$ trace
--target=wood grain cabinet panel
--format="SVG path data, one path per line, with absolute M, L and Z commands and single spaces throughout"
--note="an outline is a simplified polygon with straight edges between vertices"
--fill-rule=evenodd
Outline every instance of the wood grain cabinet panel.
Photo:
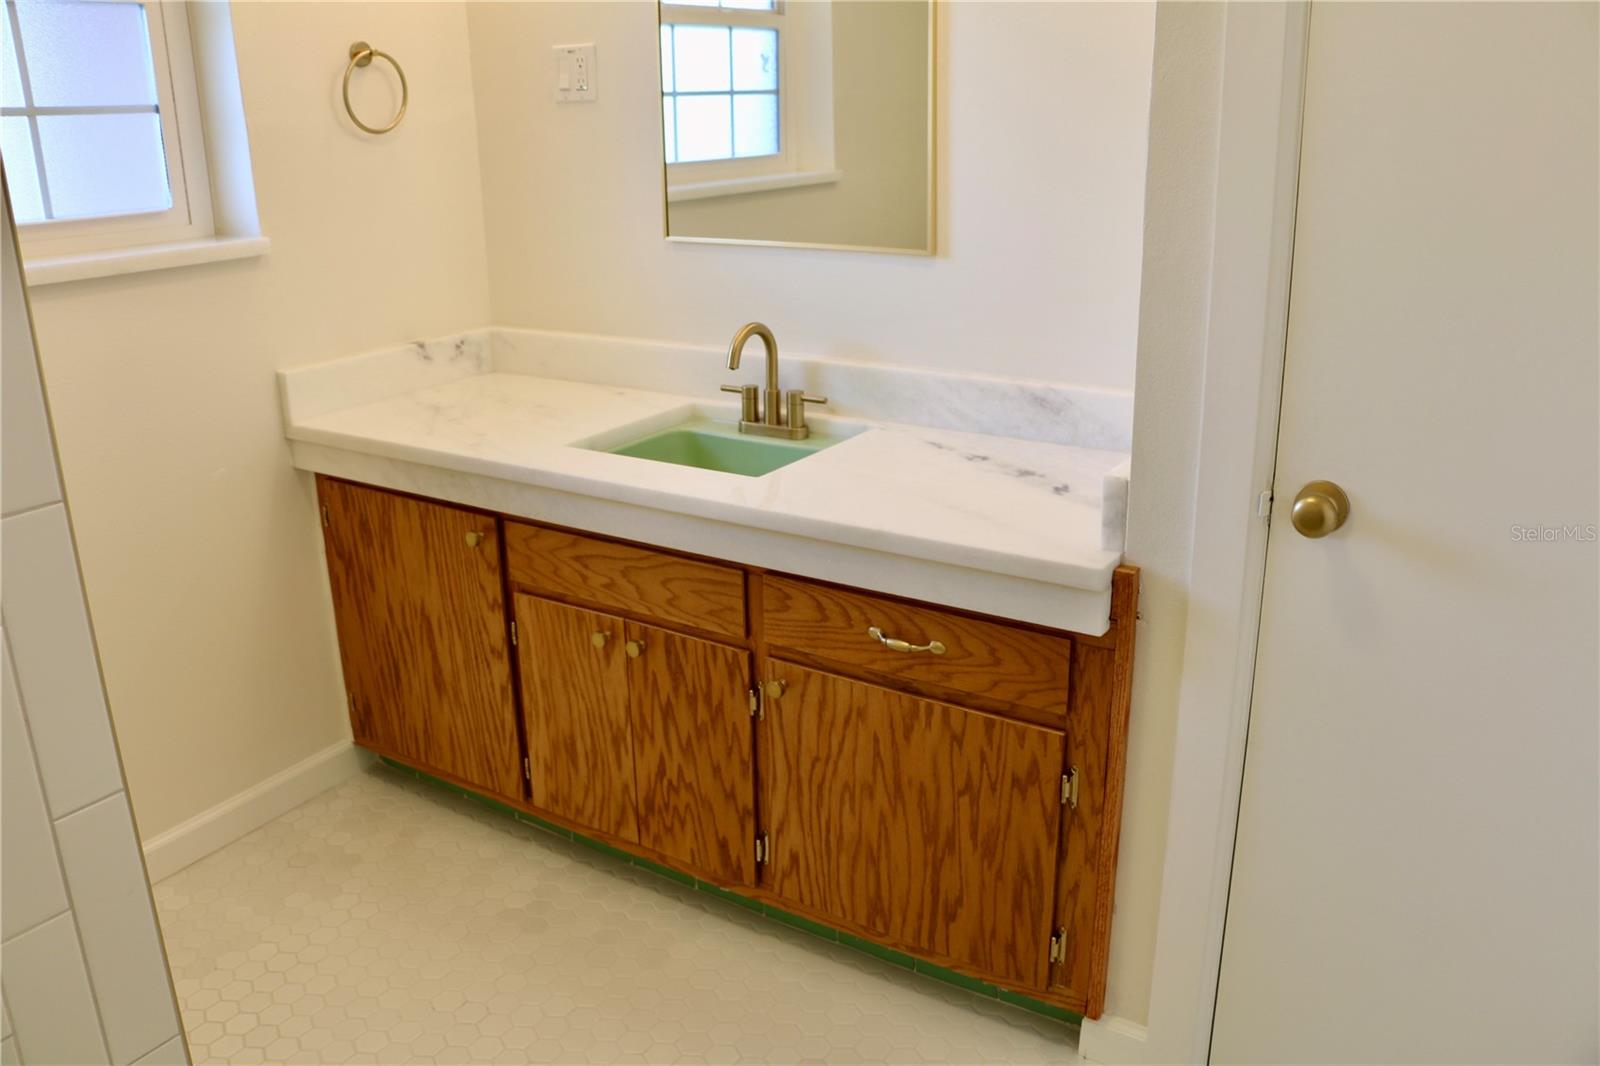
M 1139 584 L 1139 570 L 1124 565 L 1114 572 L 1110 630 L 1102 637 L 1075 640 L 1072 688 L 1068 725 L 1068 761 L 1080 780 L 1077 806 L 1065 812 L 1056 895 L 1056 924 L 1063 936 L 1061 957 L 1051 968 L 1050 992 L 1094 1019 L 1101 1015 L 1104 1005 L 1126 755 Z
M 981 974 L 1010 988 L 1045 989 L 1058 838 L 1063 733 L 770 660 L 762 676 L 784 683 L 782 695 L 768 700 L 764 719 L 763 812 L 771 851 L 766 883 L 774 895 L 803 909 L 860 928 L 893 945 Z
M 629 638 L 643 650 L 629 665 L 640 843 L 719 883 L 753 883 L 755 830 L 752 722 L 749 707 L 749 652 L 635 623 L 629 625 Z
M 740 640 L 746 635 L 745 581 L 743 571 L 736 567 L 709 563 L 642 547 L 516 522 L 507 522 L 507 566 L 513 582 L 555 598 Z
M 631 714 L 629 707 L 625 624 L 621 619 L 518 593 L 515 598 L 530 779 L 530 800 L 535 807 L 624 840 L 639 842 Z
M 966 615 L 812 583 L 770 576 L 763 581 L 762 621 L 768 646 L 792 652 L 796 658 L 902 685 L 919 685 L 937 694 L 965 695 L 1025 709 L 1065 722 L 1072 642 L 1065 637 L 973 618 Z M 895 651 L 867 633 L 874 626 L 886 635 L 919 646 L 937 640 L 944 648 L 942 653 Z
M 502 797 L 521 798 L 521 770 L 500 564 L 498 522 L 493 516 L 318 477 L 318 493 L 324 512 L 326 554 L 353 729 L 358 744 L 438 771 Z

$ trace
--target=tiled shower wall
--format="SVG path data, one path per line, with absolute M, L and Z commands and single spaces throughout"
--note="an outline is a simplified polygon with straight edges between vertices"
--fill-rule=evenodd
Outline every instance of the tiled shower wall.
M 7 203 L 0 232 L 0 332 L 0 601 L 3 725 L 0 741 L 0 987 L 4 1000 L 0 1064 L 188 1064 L 187 1057 L 101 682 L 47 419 Z

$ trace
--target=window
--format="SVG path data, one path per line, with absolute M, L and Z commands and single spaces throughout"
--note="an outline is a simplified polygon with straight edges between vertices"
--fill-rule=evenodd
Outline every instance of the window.
M 779 31 L 774 27 L 664 22 L 661 35 L 666 160 L 669 164 L 778 155 L 782 138 L 779 102 Z
M 0 141 L 17 218 L 29 259 L 212 236 L 211 206 L 186 5 L 148 0 L 5 0 L 0 32 Z
M 774 0 L 670 0 L 662 4 L 660 34 L 664 147 L 669 200 L 697 199 L 835 179 L 840 175 L 833 168 L 830 4 L 813 0 L 797 3 Z
M 662 5 L 661 58 L 665 158 L 676 176 L 700 180 L 770 172 L 787 167 L 783 49 L 783 10 L 778 0 L 684 0 Z

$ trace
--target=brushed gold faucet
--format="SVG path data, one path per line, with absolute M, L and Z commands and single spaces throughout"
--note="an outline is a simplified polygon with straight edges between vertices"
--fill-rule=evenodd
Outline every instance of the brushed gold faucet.
M 803 390 L 780 390 L 778 373 L 778 348 L 776 339 L 770 328 L 759 322 L 749 322 L 736 332 L 729 346 L 727 364 L 729 370 L 739 370 L 743 348 L 752 336 L 760 337 L 765 347 L 765 387 L 724 385 L 722 391 L 738 394 L 741 398 L 741 416 L 738 428 L 743 433 L 805 440 L 810 433 L 805 414 L 805 403 L 826 404 L 826 397 L 815 397 L 805 394 Z

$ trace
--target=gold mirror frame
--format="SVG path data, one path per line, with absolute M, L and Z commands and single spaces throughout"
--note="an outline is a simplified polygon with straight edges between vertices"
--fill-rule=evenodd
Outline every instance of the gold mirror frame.
M 791 241 L 675 235 L 670 232 L 670 211 L 665 139 L 665 124 L 660 117 L 660 99 L 663 77 L 660 46 L 653 48 L 657 66 L 654 83 L 657 100 L 658 157 L 661 161 L 660 181 L 663 237 L 668 243 L 701 244 L 845 251 L 911 256 L 934 257 L 937 253 L 937 232 L 938 98 L 937 91 L 938 73 L 937 28 L 945 4 L 940 0 L 928 0 L 927 127 L 926 191 L 927 195 L 926 246 L 919 248 Z M 657 34 L 662 24 L 663 0 L 656 0 Z

